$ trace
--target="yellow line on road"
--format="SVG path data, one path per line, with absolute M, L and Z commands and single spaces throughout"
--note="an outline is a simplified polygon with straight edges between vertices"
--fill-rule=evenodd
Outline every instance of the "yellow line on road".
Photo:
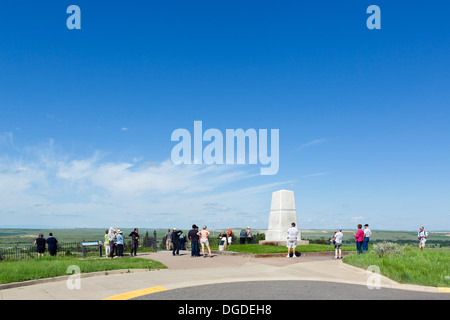
M 128 292 L 116 295 L 103 299 L 104 300 L 126 300 L 134 298 L 141 296 L 150 294 L 158 292 L 166 291 L 167 289 L 163 287 L 159 286 L 155 287 L 154 287 Z
M 444 287 L 438 287 L 438 292 L 443 293 L 450 293 L 450 288 Z

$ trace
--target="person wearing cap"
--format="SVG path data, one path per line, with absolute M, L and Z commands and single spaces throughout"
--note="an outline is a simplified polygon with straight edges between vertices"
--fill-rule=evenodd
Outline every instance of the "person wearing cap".
M 191 246 L 191 257 L 196 257 L 200 256 L 199 251 L 199 242 L 198 227 L 194 224 L 193 226 L 192 224 L 192 228 L 188 233 L 188 238 L 190 242 Z
M 249 245 L 252 241 L 252 231 L 250 227 L 248 225 L 247 230 L 247 235 L 246 233 L 247 238 L 247 242 Z
M 370 226 L 367 224 L 364 225 L 365 230 L 364 228 L 363 249 L 362 247 L 363 251 L 364 252 L 368 253 L 368 246 L 370 238 L 372 235 L 371 231 L 368 227 Z
M 122 230 L 118 230 L 117 233 L 116 238 L 117 252 L 117 256 L 122 257 L 123 257 L 124 241 L 123 234 Z
M 342 259 L 342 253 L 341 249 L 343 237 L 342 229 L 337 229 L 337 231 L 334 236 L 333 239 L 335 242 L 335 259 Z
M 173 231 L 171 235 L 171 239 L 173 246 L 173 251 L 172 249 L 173 256 L 178 255 L 179 255 L 179 238 L 183 231 L 179 230 L 176 229 L 178 228 L 173 228 Z

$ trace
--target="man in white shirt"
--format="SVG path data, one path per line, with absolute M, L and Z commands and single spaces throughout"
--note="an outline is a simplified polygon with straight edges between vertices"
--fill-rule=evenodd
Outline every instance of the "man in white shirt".
M 296 224 L 293 222 L 287 232 L 288 236 L 287 237 L 287 245 L 288 251 L 287 258 L 291 257 L 290 256 L 290 251 L 292 247 L 293 250 L 293 255 L 294 259 L 296 257 L 295 250 L 297 244 L 297 240 L 299 232 L 300 231 L 296 228 Z
M 424 227 L 422 226 L 418 234 L 419 243 L 419 247 L 423 252 L 425 245 L 425 243 L 427 239 L 428 235 L 426 231 L 424 231 Z
M 335 241 L 335 259 L 342 259 L 342 254 L 341 249 L 343 236 L 342 229 L 337 229 L 337 231 L 334 236 L 333 240 Z
M 370 238 L 372 235 L 371 231 L 368 227 L 370 226 L 367 224 L 365 224 L 364 227 L 365 227 L 364 231 L 363 248 L 363 252 L 369 253 L 368 252 L 368 246 Z

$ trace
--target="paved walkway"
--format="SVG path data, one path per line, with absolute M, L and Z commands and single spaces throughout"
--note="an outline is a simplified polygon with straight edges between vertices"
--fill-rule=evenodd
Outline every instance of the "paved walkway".
M 79 289 L 69 289 L 67 285 L 67 277 L 52 279 L 47 282 L 2 289 L 0 286 L 0 299 L 8 300 L 21 299 L 31 300 L 38 299 L 79 300 L 95 300 L 111 298 L 127 299 L 145 295 L 154 292 L 185 288 L 193 286 L 250 281 L 279 281 L 284 280 L 333 282 L 366 286 L 369 280 L 373 275 L 364 270 L 347 265 L 340 260 L 334 260 L 328 256 L 289 258 L 260 258 L 236 256 L 215 255 L 205 258 L 201 257 L 193 258 L 185 251 L 179 256 L 172 256 L 171 252 L 163 252 L 140 254 L 141 257 L 159 261 L 166 265 L 168 269 L 150 271 L 146 270 L 137 270 L 113 272 L 82 275 Z M 438 293 L 438 288 L 399 284 L 385 277 L 380 276 L 380 284 L 382 288 L 409 290 L 419 292 Z M 450 299 L 450 295 L 442 293 Z

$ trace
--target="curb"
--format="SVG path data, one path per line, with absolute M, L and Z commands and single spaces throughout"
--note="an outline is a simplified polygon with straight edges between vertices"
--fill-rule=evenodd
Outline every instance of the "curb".
M 30 280 L 20 282 L 16 282 L 4 284 L 0 284 L 0 291 L 2 290 L 21 287 L 29 286 L 39 284 L 62 281 L 69 279 L 72 275 L 68 275 L 66 276 L 61 276 L 49 278 L 46 278 Z M 153 271 L 148 269 L 120 269 L 118 270 L 108 270 L 88 273 L 84 273 L 78 274 L 81 278 L 85 278 L 112 274 L 131 273 L 138 272 Z
M 227 251 L 211 250 L 212 253 L 223 255 L 239 256 L 255 258 L 275 258 L 286 257 L 286 252 L 282 253 L 273 253 L 257 254 Z M 336 252 L 332 251 L 327 251 L 329 252 L 301 252 L 301 256 L 334 256 Z M 349 251 L 345 251 L 347 252 L 342 252 L 342 255 L 345 256 L 356 253 L 357 252 Z

